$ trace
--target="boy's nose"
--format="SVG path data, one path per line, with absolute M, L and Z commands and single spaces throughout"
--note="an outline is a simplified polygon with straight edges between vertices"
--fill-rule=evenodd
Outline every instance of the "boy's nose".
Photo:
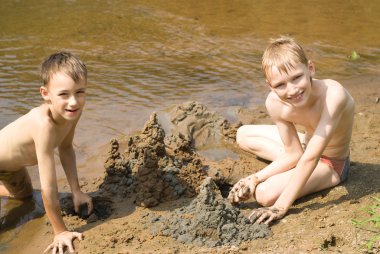
M 291 96 L 296 95 L 298 92 L 298 88 L 295 86 L 291 84 L 289 84 L 288 87 L 288 94 Z
M 69 99 L 68 103 L 70 106 L 74 106 L 77 105 L 77 98 L 76 100 L 75 96 L 71 96 Z

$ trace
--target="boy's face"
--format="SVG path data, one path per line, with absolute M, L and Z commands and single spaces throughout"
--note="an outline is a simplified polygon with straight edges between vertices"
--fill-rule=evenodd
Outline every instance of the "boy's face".
M 307 66 L 301 63 L 300 63 L 293 68 L 288 70 L 288 73 L 282 72 L 276 67 L 272 67 L 270 73 L 267 73 L 267 83 L 272 91 L 277 94 L 280 99 L 295 106 L 300 106 L 304 105 L 307 101 L 310 95 L 312 78 L 315 73 L 314 65 L 310 60 Z
M 50 81 L 47 85 L 40 88 L 40 92 L 45 101 L 50 102 L 53 115 L 53 117 L 58 117 L 62 118 L 66 120 L 74 120 L 80 117 L 80 116 L 85 104 L 86 86 L 86 82 L 83 80 L 81 80 L 77 83 L 69 76 L 63 72 L 56 72 L 52 77 Z

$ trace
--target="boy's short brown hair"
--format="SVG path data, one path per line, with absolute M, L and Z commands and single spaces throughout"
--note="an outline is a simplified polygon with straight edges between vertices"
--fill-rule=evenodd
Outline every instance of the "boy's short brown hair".
M 45 86 L 48 84 L 52 76 L 58 71 L 62 71 L 72 78 L 76 83 L 83 79 L 87 83 L 87 69 L 85 65 L 79 58 L 75 56 L 71 53 L 66 51 L 63 51 L 52 54 L 42 63 L 41 70 L 41 77 Z
M 283 36 L 279 38 L 271 41 L 270 45 L 265 49 L 262 59 L 262 69 L 264 73 L 265 77 L 267 77 L 270 70 L 273 66 L 277 67 L 280 72 L 288 73 L 288 70 L 294 68 L 297 64 L 301 63 L 307 65 L 308 60 L 303 49 L 292 37 Z

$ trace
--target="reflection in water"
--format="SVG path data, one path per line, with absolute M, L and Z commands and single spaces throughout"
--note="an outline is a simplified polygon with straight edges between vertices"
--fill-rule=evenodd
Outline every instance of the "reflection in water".
M 10 241 L 14 238 L 18 230 L 13 230 L 16 228 L 20 229 L 23 224 L 33 219 L 42 217 L 46 213 L 43 207 L 42 198 L 40 192 L 34 192 L 33 197 L 23 201 L 12 199 L 4 198 L 0 198 L 0 232 L 1 230 L 0 239 L 0 245 Z
M 42 102 L 38 91 L 40 84 L 38 70 L 43 59 L 55 51 L 66 49 L 80 56 L 89 67 L 89 83 L 86 109 L 77 129 L 75 141 L 80 174 L 84 177 L 102 173 L 101 161 L 95 166 L 89 165 L 88 158 L 98 158 L 100 148 L 116 135 L 122 135 L 141 128 L 152 111 L 164 111 L 171 105 L 194 99 L 231 119 L 238 107 L 248 107 L 262 102 L 267 92 L 260 68 L 261 54 L 269 38 L 284 34 L 293 35 L 303 44 L 310 58 L 316 62 L 318 78 L 334 78 L 341 81 L 360 75 L 379 74 L 380 36 L 378 32 L 380 7 L 380 1 L 329 1 L 325 0 L 296 2 L 291 0 L 277 1 L 228 0 L 180 1 L 149 0 L 145 1 L 123 1 L 119 0 L 101 1 L 86 0 L 44 1 L 31 0 L 27 1 L 10 0 L 1 2 L 0 15 L 0 128 Z M 356 61 L 351 61 L 348 57 L 354 49 L 362 56 Z M 36 186 L 37 177 L 33 177 L 33 185 Z M 58 177 L 62 178 L 64 173 L 59 173 Z M 214 155 L 222 152 L 211 151 Z

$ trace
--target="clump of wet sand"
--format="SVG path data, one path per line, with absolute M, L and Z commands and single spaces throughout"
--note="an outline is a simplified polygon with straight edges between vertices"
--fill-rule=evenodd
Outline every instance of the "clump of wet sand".
M 236 135 L 236 130 L 241 124 L 240 122 L 232 126 L 226 119 L 215 112 L 208 110 L 206 106 L 195 101 L 191 101 L 180 105 L 175 105 L 170 111 L 171 122 L 175 127 L 173 130 L 174 133 L 179 133 L 192 142 L 196 148 L 204 146 L 211 142 L 216 143 L 222 140 L 230 141 L 234 142 Z
M 145 207 L 152 207 L 157 205 L 162 202 L 177 199 L 183 196 L 187 197 L 191 197 L 196 195 L 199 182 L 206 176 L 206 172 L 201 162 L 194 153 L 190 141 L 181 135 L 172 135 L 167 138 L 169 145 L 165 145 L 165 132 L 160 124 L 158 123 L 157 114 L 154 112 L 144 126 L 140 134 L 130 137 L 127 142 L 127 146 L 124 153 L 120 152 L 120 146 L 118 140 L 112 140 L 108 159 L 105 164 L 106 171 L 106 175 L 103 182 L 100 187 L 101 191 L 124 197 L 129 195 L 133 195 L 135 199 L 135 204 Z
M 263 224 L 252 224 L 237 208 L 233 206 L 223 198 L 218 188 L 211 177 L 207 176 L 200 187 L 200 193 L 188 206 L 177 209 L 167 217 L 154 217 L 151 221 L 158 224 L 152 228 L 152 234 L 157 234 L 171 237 L 183 243 L 192 243 L 201 246 L 213 247 L 225 245 L 238 245 L 244 241 L 270 236 L 272 234 L 268 226 Z

